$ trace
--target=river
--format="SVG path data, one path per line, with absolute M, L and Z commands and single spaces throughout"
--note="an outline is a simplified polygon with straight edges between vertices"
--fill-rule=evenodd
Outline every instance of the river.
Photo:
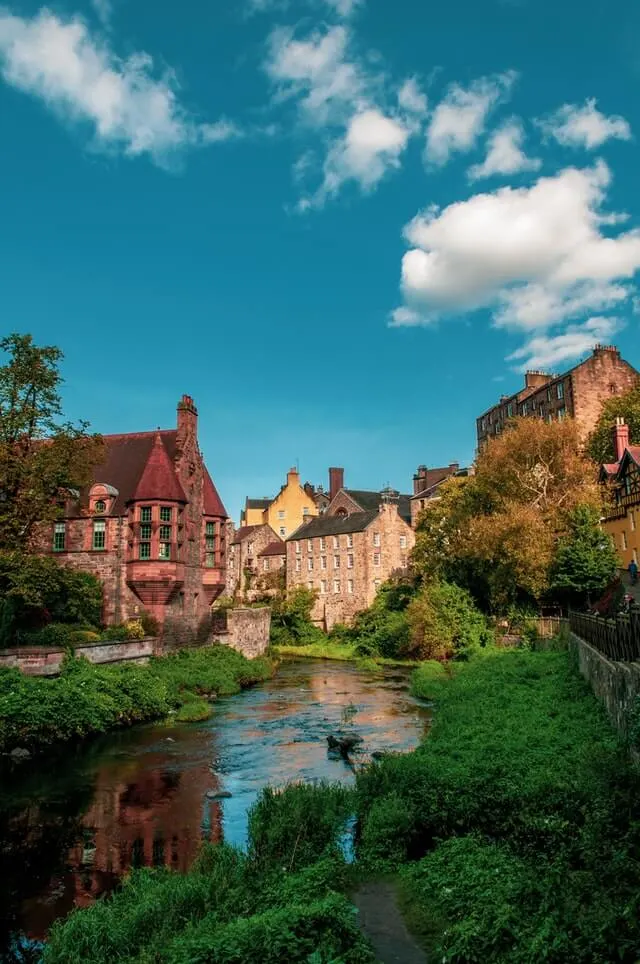
M 294 660 L 282 663 L 275 677 L 262 686 L 216 701 L 211 719 L 197 724 L 143 726 L 110 734 L 76 750 L 67 748 L 46 759 L 24 764 L 0 793 L 0 961 L 11 932 L 25 934 L 31 939 L 43 939 L 53 922 L 114 888 L 125 871 L 134 866 L 169 866 L 181 871 L 188 869 L 203 840 L 245 845 L 248 810 L 265 784 L 280 785 L 293 780 L 354 780 L 354 771 L 343 759 L 328 754 L 327 735 L 340 730 L 353 731 L 363 737 L 361 762 L 380 750 L 406 751 L 417 745 L 430 719 L 429 709 L 408 695 L 408 672 L 396 669 L 371 674 L 347 663 Z

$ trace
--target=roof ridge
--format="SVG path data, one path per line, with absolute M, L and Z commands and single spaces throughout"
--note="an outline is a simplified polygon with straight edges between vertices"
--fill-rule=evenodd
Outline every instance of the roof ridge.
M 143 432 L 119 433 L 105 434 L 101 434 L 101 438 L 111 440 L 127 438 L 143 438 L 154 437 L 159 434 L 160 435 L 177 434 L 177 429 L 157 429 Z

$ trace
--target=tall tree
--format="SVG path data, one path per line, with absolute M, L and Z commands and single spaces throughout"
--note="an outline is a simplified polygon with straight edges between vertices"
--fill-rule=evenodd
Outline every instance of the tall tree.
M 629 427 L 630 441 L 635 444 L 640 445 L 640 385 L 629 392 L 619 396 L 613 396 L 605 402 L 595 428 L 588 441 L 587 446 L 590 457 L 598 464 L 615 462 L 616 458 L 614 442 L 614 428 L 617 417 L 622 417 Z
M 611 538 L 600 528 L 598 512 L 593 507 L 579 506 L 569 515 L 567 533 L 560 539 L 550 572 L 551 592 L 567 605 L 580 606 L 595 596 L 600 596 L 616 574 L 619 563 Z
M 101 460 L 102 442 L 99 436 L 87 434 L 87 423 L 72 424 L 63 420 L 59 390 L 62 382 L 59 366 L 63 356 L 61 350 L 53 346 L 37 346 L 30 335 L 13 334 L 0 340 L 0 350 L 5 362 L 0 368 L 0 549 L 29 549 L 37 523 L 51 522 L 60 515 L 60 504 L 66 490 L 81 488 L 90 482 L 92 466 Z

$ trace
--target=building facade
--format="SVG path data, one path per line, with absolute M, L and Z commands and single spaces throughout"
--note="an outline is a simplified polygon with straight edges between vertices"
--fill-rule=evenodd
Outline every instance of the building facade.
M 227 562 L 227 568 L 226 595 L 236 598 L 248 599 L 248 593 L 254 589 L 260 570 L 260 555 L 265 549 L 273 544 L 278 542 L 284 549 L 284 544 L 269 525 L 261 524 L 240 527 L 235 533 L 229 547 Z
M 286 541 L 286 578 L 287 590 L 302 586 L 315 591 L 316 595 L 311 620 L 328 631 L 337 623 L 350 623 L 357 613 L 371 605 L 378 589 L 392 574 L 407 570 L 411 551 L 415 542 L 415 535 L 408 522 L 399 515 L 397 503 L 380 501 L 375 510 L 330 515 L 326 513 L 303 526 Z
M 411 522 L 412 527 L 415 528 L 418 516 L 424 508 L 438 498 L 438 491 L 443 482 L 452 477 L 471 475 L 472 469 L 466 468 L 461 469 L 458 463 L 451 463 L 448 467 L 428 468 L 424 465 L 419 466 L 416 473 L 413 477 L 413 494 L 410 498 Z
M 605 508 L 603 527 L 613 540 L 620 562 L 620 567 L 625 570 L 633 560 L 640 565 L 640 445 L 631 445 L 629 439 L 629 428 L 622 419 L 618 419 L 615 429 L 615 437 L 617 462 L 601 466 L 600 480 L 606 487 Z
M 42 550 L 54 554 L 61 564 L 96 574 L 104 586 L 104 622 L 116 625 L 147 611 L 157 619 L 167 636 L 185 637 L 206 624 L 212 602 L 224 589 L 226 574 L 226 534 L 227 514 L 198 448 L 197 410 L 191 397 L 184 395 L 177 406 L 177 429 L 104 436 L 105 452 L 102 463 L 93 467 L 93 484 L 83 492 L 71 494 L 64 505 L 63 514 L 48 534 L 42 533 Z
M 274 499 L 255 499 L 247 498 L 241 517 L 241 528 L 253 525 L 269 525 L 280 539 L 284 539 L 309 519 L 318 515 L 318 508 L 313 498 L 300 483 L 300 476 L 297 468 L 291 468 L 288 473 L 286 482 Z
M 392 490 L 360 490 L 345 488 L 344 483 L 344 469 L 340 467 L 329 468 L 330 486 L 330 501 L 325 511 L 327 515 L 345 517 L 360 512 L 376 511 L 383 502 L 387 501 Z M 411 519 L 410 495 L 394 493 L 395 502 L 400 518 L 409 523 Z
M 477 437 L 479 448 L 502 431 L 509 420 L 515 417 L 539 417 L 549 422 L 570 417 L 575 418 L 581 438 L 586 438 L 595 427 L 604 402 L 612 396 L 626 393 L 640 383 L 640 373 L 621 357 L 617 347 L 597 345 L 587 359 L 563 374 L 557 376 L 537 371 L 526 372 L 524 388 L 510 396 L 502 396 L 499 402 L 483 413 L 476 421 Z

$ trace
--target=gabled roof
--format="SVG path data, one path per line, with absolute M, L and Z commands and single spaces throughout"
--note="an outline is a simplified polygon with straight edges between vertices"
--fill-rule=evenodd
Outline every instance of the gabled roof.
M 235 533 L 231 545 L 236 545 L 241 543 L 246 538 L 254 532 L 262 527 L 262 525 L 241 526 Z
M 640 466 L 640 446 L 631 445 L 626 447 L 622 457 L 617 466 L 617 473 L 620 477 L 624 469 L 630 461 L 634 462 L 637 466 Z
M 170 501 L 187 502 L 184 491 L 176 475 L 174 464 L 169 457 L 159 432 L 157 431 L 153 445 L 133 495 L 135 500 L 150 500 L 159 498 Z
M 277 541 L 269 544 L 258 554 L 259 557 L 280 556 L 286 554 L 286 544 L 282 541 Z
M 228 519 L 228 514 L 221 500 L 216 488 L 205 465 L 204 469 L 203 490 L 203 514 L 206 516 L 221 516 Z
M 264 510 L 268 508 L 271 504 L 272 500 L 268 498 L 256 499 L 247 498 L 245 505 L 247 509 L 260 509 Z
M 435 482 L 414 495 L 410 497 L 413 500 L 427 499 L 432 497 L 440 486 L 446 481 L 451 478 L 469 477 L 470 472 L 468 468 L 463 469 L 459 469 L 453 472 L 448 471 L 448 474 L 442 476 Z
M 331 516 L 325 515 L 319 516 L 298 528 L 286 541 L 294 541 L 321 536 L 344 534 L 363 531 L 379 516 L 379 510 L 377 509 L 364 512 L 355 512 L 347 516 Z
M 343 491 L 364 511 L 378 511 L 380 505 L 383 500 L 381 491 L 345 489 Z M 398 503 L 398 513 L 406 522 L 411 520 L 410 495 L 399 494 Z
M 118 515 L 123 513 L 126 505 L 133 497 L 158 435 L 168 458 L 172 463 L 176 452 L 176 429 L 157 432 L 133 433 L 121 435 L 103 435 L 104 447 L 104 459 L 92 469 L 93 483 L 107 483 L 113 486 L 119 493 L 111 509 L 111 514 Z M 81 502 L 86 506 L 88 501 L 88 492 L 84 492 Z M 180 498 L 184 499 L 184 492 Z
M 456 475 L 460 469 L 457 465 L 455 469 L 451 466 L 437 468 L 427 469 L 426 474 L 422 480 L 424 483 L 423 488 L 411 498 L 418 497 L 451 476 Z

